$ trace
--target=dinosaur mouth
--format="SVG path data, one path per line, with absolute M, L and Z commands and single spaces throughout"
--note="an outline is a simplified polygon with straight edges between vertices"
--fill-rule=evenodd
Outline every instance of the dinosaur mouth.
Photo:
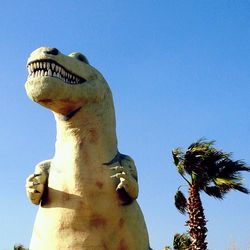
M 57 78 L 63 81 L 68 84 L 74 85 L 77 84 L 81 84 L 87 81 L 85 79 L 74 74 L 70 72 L 61 65 L 56 62 L 52 60 L 46 60 L 39 60 L 31 62 L 27 65 L 29 76 L 27 77 L 32 78 L 41 77 L 45 76 Z

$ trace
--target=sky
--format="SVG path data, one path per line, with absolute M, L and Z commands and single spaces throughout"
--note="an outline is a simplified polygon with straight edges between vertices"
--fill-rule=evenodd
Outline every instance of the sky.
M 15 243 L 29 244 L 37 208 L 27 200 L 25 192 L 25 178 L 32 173 L 36 164 L 42 160 L 53 157 L 56 131 L 54 117 L 50 111 L 29 100 L 25 92 L 24 85 L 27 77 L 26 62 L 29 55 L 32 51 L 41 46 L 56 47 L 63 53 L 80 52 L 86 55 L 90 63 L 104 75 L 112 90 L 116 111 L 118 143 L 120 152 L 131 156 L 135 161 L 139 175 L 140 194 L 138 200 L 144 214 L 149 233 L 151 246 L 154 250 L 161 250 L 167 245 L 171 245 L 174 233 L 186 232 L 185 222 L 187 218 L 177 212 L 173 201 L 175 192 L 179 186 L 184 184 L 172 163 L 171 150 L 177 147 L 185 147 L 202 137 L 217 141 L 216 147 L 233 153 L 233 159 L 241 159 L 250 164 L 250 31 L 250 2 L 246 0 L 203 0 L 181 0 L 177 1 L 163 0 L 126 1 L 116 0 L 31 1 L 27 0 L 20 1 L 2 0 L 0 12 L 0 49 L 1 53 L 0 68 L 0 81 L 2 88 L 0 92 L 1 116 L 0 144 L 1 172 L 0 193 L 1 197 L 0 216 L 0 249 L 7 250 L 12 249 Z M 202 194 L 202 199 L 208 224 L 208 247 L 212 250 L 226 250 L 234 244 L 241 250 L 250 249 L 250 196 L 232 191 L 222 202 Z M 244 174 L 244 184 L 250 188 L 250 174 Z

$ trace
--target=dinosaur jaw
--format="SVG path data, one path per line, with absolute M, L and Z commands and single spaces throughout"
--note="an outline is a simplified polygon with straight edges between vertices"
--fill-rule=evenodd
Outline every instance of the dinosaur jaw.
M 35 77 L 37 78 L 27 80 L 27 81 L 25 85 L 26 91 L 30 99 L 47 108 L 56 113 L 63 115 L 67 115 L 73 111 L 74 110 L 83 105 L 79 100 L 72 100 L 67 96 L 65 94 L 65 96 L 60 93 L 62 82 L 61 84 L 62 81 L 56 78 L 46 76 L 44 77 Z M 70 92 L 68 91 L 64 91 L 68 93 Z
M 79 101 L 74 101 L 67 95 L 74 92 L 74 88 L 79 89 L 87 80 L 82 77 L 75 74 L 66 69 L 66 68 L 54 60 L 50 59 L 42 59 L 29 62 L 27 66 L 28 72 L 28 78 L 25 85 L 27 93 L 32 100 L 58 113 L 65 115 L 71 112 L 80 106 Z
M 49 70 L 45 71 L 44 69 L 42 70 L 38 70 L 31 72 L 25 84 L 26 91 L 30 99 L 51 110 L 55 112 L 63 115 L 67 115 L 77 108 L 83 105 L 81 98 L 73 98 L 75 92 L 80 93 L 82 84 L 78 83 L 72 83 L 66 78 L 62 79 L 58 72 L 56 76 L 51 76 L 47 75 Z

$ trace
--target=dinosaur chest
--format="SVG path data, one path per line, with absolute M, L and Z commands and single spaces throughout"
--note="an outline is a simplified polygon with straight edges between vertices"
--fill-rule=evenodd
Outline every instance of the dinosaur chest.
M 108 167 L 103 165 L 98 164 L 88 165 L 80 164 L 73 161 L 68 161 L 64 162 L 60 161 L 56 161 L 52 163 L 48 181 L 48 188 L 46 196 L 44 200 L 44 206 L 64 206 L 76 210 L 84 211 L 81 209 L 85 207 L 84 212 L 92 211 L 97 212 L 100 210 L 111 209 L 110 205 L 118 204 L 119 200 L 115 189 L 115 185 L 110 177 L 111 173 Z

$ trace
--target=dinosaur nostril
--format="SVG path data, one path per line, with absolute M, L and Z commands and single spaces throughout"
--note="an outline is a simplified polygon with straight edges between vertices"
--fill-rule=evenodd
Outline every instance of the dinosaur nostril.
M 45 52 L 47 54 L 58 55 L 59 51 L 59 50 L 55 48 L 52 48 L 48 50 Z

